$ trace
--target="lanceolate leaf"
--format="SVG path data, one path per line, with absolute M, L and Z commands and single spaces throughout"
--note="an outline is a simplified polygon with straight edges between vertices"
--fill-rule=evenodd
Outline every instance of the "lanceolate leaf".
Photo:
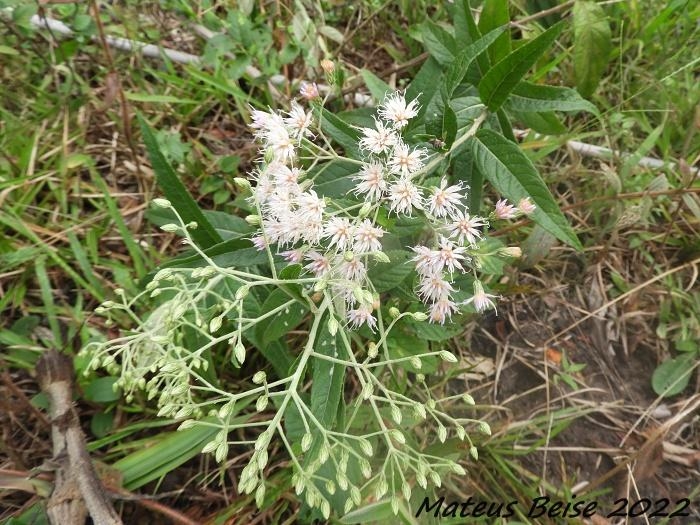
M 596 2 L 589 0 L 577 0 L 573 9 L 574 41 L 574 70 L 577 89 L 582 96 L 587 97 L 593 93 L 599 82 L 607 66 L 612 46 L 611 41 L 612 37 L 611 30 L 604 11 Z
M 323 108 L 319 104 L 314 104 L 314 113 L 319 120 L 322 129 L 326 133 L 345 149 L 348 156 L 353 157 L 358 155 L 357 144 L 359 137 L 359 132 L 354 128 L 334 114 Z
M 162 154 L 155 137 L 149 125 L 141 116 L 137 116 L 142 132 L 143 138 L 158 184 L 165 196 L 172 204 L 186 224 L 192 221 L 197 223 L 197 228 L 189 231 L 192 237 L 201 248 L 208 248 L 223 241 L 222 239 L 206 218 L 178 176 Z
M 491 45 L 505 30 L 508 26 L 503 26 L 494 29 L 459 52 L 454 62 L 447 70 L 445 74 L 446 76 L 445 84 L 449 95 L 451 96 L 456 88 L 462 81 L 473 61 Z
M 509 6 L 510 2 L 507 0 L 484 0 L 483 7 L 480 17 L 478 27 L 481 33 L 484 34 L 499 26 L 508 24 L 510 20 L 509 13 Z M 511 52 L 511 45 L 509 33 L 504 33 L 499 36 L 489 50 L 489 56 L 494 63 L 501 60 Z
M 318 421 L 328 429 L 333 429 L 343 392 L 345 366 L 318 358 L 314 360 L 311 394 L 311 409 Z M 338 336 L 331 336 L 328 330 L 328 317 L 322 324 L 323 328 L 320 333 L 314 348 L 317 353 L 340 359 L 347 359 L 341 340 Z
M 380 102 L 384 99 L 385 95 L 393 91 L 389 85 L 370 71 L 366 69 L 362 69 L 360 72 L 364 81 L 372 96 L 376 100 Z
M 384 292 L 396 287 L 412 272 L 413 265 L 408 262 L 412 255 L 411 252 L 400 250 L 391 250 L 386 253 L 390 260 L 390 263 L 378 263 L 370 267 L 368 273 L 369 277 L 377 292 Z
M 563 23 L 559 23 L 520 47 L 489 69 L 484 76 L 478 86 L 480 96 L 485 105 L 492 111 L 498 110 L 515 87 L 543 53 L 550 47 L 563 28 Z
M 448 33 L 445 29 L 430 20 L 426 20 L 422 25 L 421 37 L 422 36 L 424 45 L 431 56 L 435 58 L 440 64 L 444 66 L 452 62 L 456 54 L 457 47 L 453 36 Z
M 516 144 L 509 141 L 491 130 L 482 129 L 474 137 L 472 143 L 475 162 L 478 168 L 503 196 L 516 203 L 524 197 L 530 197 L 537 207 L 536 211 L 531 216 L 534 221 L 560 240 L 578 249 L 583 248 L 536 169 Z
M 507 103 L 509 108 L 522 112 L 534 112 L 557 111 L 569 112 L 584 111 L 597 115 L 599 114 L 598 110 L 593 104 L 581 97 L 577 91 L 570 88 L 532 84 L 523 80 L 514 89 Z

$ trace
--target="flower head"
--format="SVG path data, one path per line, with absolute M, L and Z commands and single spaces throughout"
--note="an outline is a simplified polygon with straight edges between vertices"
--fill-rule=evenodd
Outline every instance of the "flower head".
M 426 154 L 425 149 L 419 148 L 411 150 L 408 145 L 401 142 L 395 145 L 391 156 L 388 161 L 389 170 L 394 173 L 405 176 L 415 173 L 423 167 L 423 159 Z
M 300 94 L 304 99 L 308 100 L 312 100 L 319 97 L 319 92 L 318 87 L 316 83 L 302 82 L 300 86 Z
M 536 208 L 535 204 L 531 201 L 529 197 L 521 199 L 518 203 L 517 207 L 524 215 L 528 215 L 534 212 Z
M 500 199 L 502 200 L 497 201 L 494 212 L 497 219 L 512 219 L 518 215 L 518 210 L 505 199 Z
M 387 95 L 378 109 L 379 115 L 384 119 L 391 122 L 395 128 L 400 129 L 406 126 L 410 119 L 414 118 L 419 113 L 419 107 L 416 99 L 407 104 L 404 95 L 399 92 L 396 92 L 390 95 Z
M 288 115 L 284 120 L 285 123 L 291 131 L 292 135 L 297 139 L 310 134 L 309 127 L 312 124 L 313 120 L 311 112 L 305 112 L 301 106 L 294 102 L 292 102 L 291 109 L 287 114 Z
M 453 216 L 458 210 L 458 205 L 462 203 L 463 195 L 459 192 L 463 189 L 460 184 L 447 187 L 447 180 L 443 178 L 439 187 L 432 188 L 432 193 L 427 200 L 429 211 L 435 216 L 441 218 L 448 215 Z
M 448 223 L 446 227 L 451 238 L 457 238 L 457 242 L 462 243 L 466 240 L 470 245 L 474 245 L 482 236 L 480 230 L 485 224 L 484 219 L 479 217 L 472 217 L 466 212 L 461 210 L 457 210 L 453 213 L 452 222 Z
M 384 230 L 379 227 L 375 227 L 369 219 L 365 219 L 355 228 L 355 238 L 353 248 L 355 252 L 362 253 L 377 251 L 381 251 L 381 243 L 379 239 L 383 236 Z
M 362 128 L 363 137 L 359 141 L 360 148 L 374 154 L 379 154 L 388 152 L 400 139 L 394 130 L 388 127 L 381 121 L 375 120 L 375 125 L 376 129 L 370 128 Z
M 373 161 L 364 165 L 354 180 L 358 182 L 355 190 L 355 194 L 364 194 L 370 200 L 376 200 L 380 198 L 387 189 L 387 185 L 384 174 L 385 170 L 384 166 L 379 162 Z
M 349 323 L 353 328 L 357 328 L 365 324 L 373 331 L 376 326 L 376 320 L 372 314 L 372 306 L 360 305 L 358 308 L 349 310 L 346 315 Z
M 324 236 L 330 238 L 329 243 L 331 247 L 335 246 L 339 250 L 343 251 L 349 248 L 353 241 L 354 233 L 354 228 L 349 219 L 334 217 L 327 222 L 324 229 Z
M 418 188 L 408 179 L 403 177 L 389 187 L 390 210 L 395 212 L 410 215 L 414 207 L 418 209 L 422 209 L 422 199 Z

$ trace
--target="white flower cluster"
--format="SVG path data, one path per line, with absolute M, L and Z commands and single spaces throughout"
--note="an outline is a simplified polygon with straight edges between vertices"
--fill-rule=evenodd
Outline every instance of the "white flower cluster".
M 310 140 L 313 117 L 294 102 L 288 113 L 253 111 L 251 124 L 266 154 L 256 175 L 256 185 L 251 200 L 260 212 L 261 233 L 252 239 L 259 250 L 274 246 L 288 261 L 304 264 L 304 268 L 330 285 L 334 295 L 344 300 L 346 321 L 352 328 L 365 324 L 373 330 L 376 324 L 372 286 L 367 277 L 368 257 L 386 261 L 381 242 L 385 230 L 376 223 L 378 209 L 383 206 L 391 214 L 410 216 L 416 211 L 424 215 L 436 234 L 434 247 L 414 246 L 416 270 L 420 278 L 416 293 L 428 308 L 430 322 L 445 323 L 460 306 L 453 298 L 453 273 L 470 271 L 472 260 L 470 253 L 482 237 L 481 229 L 488 224 L 487 218 L 469 215 L 462 184 L 450 185 L 444 177 L 438 186 L 424 187 L 418 182 L 428 169 L 425 163 L 428 153 L 424 148 L 410 146 L 403 141 L 402 131 L 419 112 L 416 99 L 408 103 L 401 93 L 397 92 L 387 96 L 379 108 L 372 128 L 360 128 L 359 149 L 363 154 L 353 192 L 364 201 L 359 212 L 352 214 L 350 209 L 329 209 L 328 201 L 314 192 L 313 181 L 296 165 L 300 147 L 315 147 Z M 493 217 L 503 219 L 534 211 L 534 205 L 525 198 L 517 209 L 503 200 L 498 202 Z M 469 300 L 480 312 L 494 305 L 477 279 L 474 285 L 474 296 Z

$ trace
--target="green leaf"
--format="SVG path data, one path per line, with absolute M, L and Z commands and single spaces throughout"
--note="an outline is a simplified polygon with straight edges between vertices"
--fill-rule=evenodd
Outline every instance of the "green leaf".
M 424 46 L 430 55 L 438 61 L 443 66 L 450 64 L 455 58 L 457 47 L 454 37 L 441 26 L 430 20 L 426 20 L 421 26 L 421 34 Z
M 313 375 L 311 393 L 311 409 L 318 421 L 328 429 L 333 429 L 344 388 L 344 382 L 345 366 L 317 358 L 313 362 Z M 346 358 L 341 339 L 337 333 L 335 337 L 328 332 L 328 316 L 322 322 L 322 328 L 317 339 L 314 349 L 317 353 L 342 359 Z
M 485 34 L 496 27 L 508 24 L 510 21 L 508 0 L 485 0 L 483 4 L 478 26 L 480 33 Z M 501 60 L 511 52 L 511 45 L 509 33 L 502 33 L 494 42 L 489 51 L 489 56 L 494 63 Z
M 256 337 L 265 345 L 278 339 L 295 328 L 301 323 L 308 312 L 307 306 L 293 299 L 286 293 L 283 290 L 277 289 L 267 297 L 262 306 L 260 315 L 264 315 L 283 305 L 291 300 L 294 301 L 285 308 L 268 318 L 258 323 L 256 330 Z
M 345 149 L 348 156 L 355 158 L 358 154 L 359 131 L 336 115 L 321 107 L 318 103 L 314 103 L 313 107 L 316 118 L 319 120 L 323 132 L 326 133 Z
M 587 97 L 594 92 L 607 66 L 612 46 L 612 33 L 603 8 L 595 2 L 590 0 L 576 0 L 573 10 L 574 42 L 574 71 L 577 89 L 582 96 Z
M 538 133 L 545 135 L 558 135 L 566 133 L 567 129 L 554 112 L 549 111 L 543 112 L 527 112 L 511 111 L 513 117 L 519 120 L 528 128 L 530 128 Z
M 314 189 L 320 196 L 336 198 L 347 197 L 350 192 L 354 189 L 355 183 L 352 179 L 358 172 L 358 164 L 345 160 L 334 160 L 318 165 L 308 171 L 308 178 L 314 180 Z
M 380 102 L 384 99 L 386 94 L 393 92 L 392 88 L 380 78 L 370 71 L 366 69 L 361 69 L 360 72 L 365 84 L 376 101 Z
M 420 122 L 430 102 L 438 91 L 440 87 L 440 83 L 436 81 L 442 73 L 440 65 L 433 57 L 429 57 L 423 64 L 414 78 L 407 88 L 405 96 L 407 101 L 418 99 L 421 108 L 418 115 L 407 127 L 410 128 Z
M 458 53 L 454 63 L 450 65 L 445 74 L 446 78 L 445 83 L 448 93 L 451 97 L 454 91 L 464 78 L 471 64 L 499 38 L 507 28 L 507 26 L 503 26 L 494 29 L 468 46 Z
M 533 221 L 562 241 L 579 250 L 583 248 L 536 169 L 516 144 L 509 141 L 497 133 L 487 129 L 482 129 L 474 137 L 472 143 L 475 162 L 478 168 L 503 196 L 516 203 L 524 197 L 530 197 L 537 207 L 531 217 Z
M 108 403 L 116 401 L 121 398 L 121 393 L 113 388 L 118 378 L 109 376 L 111 377 L 102 377 L 94 379 L 84 388 L 83 395 L 86 400 L 99 403 Z
M 186 462 L 198 455 L 206 443 L 212 440 L 220 429 L 214 425 L 207 426 L 199 425 L 192 428 L 166 434 L 160 433 L 153 438 L 148 445 L 140 447 L 137 451 L 117 461 L 113 466 L 122 472 L 123 486 L 129 490 L 133 490 L 164 476 Z M 249 415 L 236 418 L 231 418 L 229 422 L 231 425 L 248 421 Z M 232 415 L 236 415 L 248 402 L 237 403 Z M 215 423 L 212 419 L 209 423 Z
M 576 90 L 570 88 L 533 84 L 522 80 L 514 89 L 507 102 L 508 108 L 521 112 L 539 112 L 554 111 L 571 112 L 584 111 L 599 116 L 599 111 L 593 104 L 581 97 Z
M 392 289 L 399 285 L 413 270 L 415 266 L 408 261 L 412 256 L 411 252 L 403 250 L 391 250 L 385 253 L 390 258 L 390 263 L 377 263 L 369 268 L 368 275 L 374 286 L 377 292 L 384 292 Z
M 181 216 L 185 224 L 194 221 L 198 224 L 197 228 L 190 231 L 192 238 L 202 248 L 208 248 L 223 241 L 207 220 L 202 212 L 160 150 L 155 136 L 150 127 L 141 115 L 137 115 L 142 132 L 144 142 L 159 186 L 166 197 Z
M 387 499 L 377 502 L 371 503 L 353 510 L 342 517 L 340 523 L 348 525 L 357 525 L 369 523 L 390 523 L 400 525 L 418 525 L 419 522 L 413 517 L 413 511 L 406 508 L 405 503 L 400 499 L 399 512 L 396 516 L 392 509 L 391 500 Z
M 511 92 L 538 59 L 552 44 L 563 28 L 563 23 L 559 23 L 521 46 L 490 68 L 482 78 L 478 87 L 480 96 L 485 105 L 492 111 L 497 111 L 505 101 Z
M 263 264 L 267 264 L 268 260 L 266 252 L 253 247 L 252 248 L 249 240 L 239 238 L 221 242 L 203 251 L 205 255 L 209 256 L 214 262 L 223 267 L 248 267 Z M 176 267 L 199 267 L 207 264 L 199 254 L 189 252 L 166 262 L 159 267 L 161 268 Z M 152 278 L 155 272 L 148 275 Z
M 652 376 L 652 386 L 656 394 L 665 397 L 669 397 L 680 393 L 688 386 L 692 372 L 695 368 L 693 365 L 693 356 L 687 354 L 676 358 L 667 360 L 657 367 Z
M 458 335 L 464 330 L 463 326 L 457 323 L 449 323 L 445 325 L 434 324 L 426 322 L 419 322 L 415 321 L 410 324 L 415 331 L 418 338 L 428 341 L 435 341 L 437 342 L 450 340 Z
M 402 325 L 397 325 L 389 334 L 386 340 L 390 358 L 393 359 L 403 359 L 428 352 L 428 341 L 417 337 Z M 420 369 L 414 367 L 409 360 L 401 361 L 398 365 L 409 371 L 416 373 L 434 373 L 437 369 L 438 361 L 435 355 L 421 358 L 422 364 Z
M 425 127 L 427 133 L 444 140 L 446 147 L 449 148 L 455 140 L 457 132 L 457 119 L 454 111 L 449 104 L 449 97 L 446 90 L 443 89 L 441 96 L 435 96 L 426 112 L 426 120 Z
M 455 157 L 452 161 L 452 170 L 455 180 L 464 181 L 469 188 L 468 197 L 468 203 L 469 213 L 478 215 L 481 204 L 481 198 L 483 186 L 483 175 L 473 161 L 474 158 L 471 149 L 466 148 Z

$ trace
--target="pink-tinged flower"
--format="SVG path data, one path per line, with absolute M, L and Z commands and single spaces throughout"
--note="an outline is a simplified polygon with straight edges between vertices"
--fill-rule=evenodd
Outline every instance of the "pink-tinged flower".
M 383 119 L 390 121 L 395 128 L 400 129 L 406 126 L 410 119 L 414 118 L 419 113 L 419 107 L 416 99 L 407 104 L 404 96 L 399 91 L 387 96 L 379 107 L 378 112 Z
M 473 297 L 464 302 L 464 304 L 469 304 L 473 302 L 475 308 L 478 312 L 482 312 L 489 308 L 496 309 L 495 303 L 490 299 L 498 296 L 485 293 L 482 283 L 478 280 L 475 280 L 473 285 L 474 293 Z
M 257 178 L 256 185 L 254 189 L 254 194 L 256 199 L 263 205 L 274 192 L 274 185 L 267 173 L 260 173 Z
M 287 261 L 293 263 L 301 263 L 304 258 L 304 249 L 296 249 L 280 252 L 280 255 Z
M 364 279 L 367 273 L 366 267 L 358 257 L 353 255 L 348 261 L 344 256 L 339 256 L 337 260 L 337 272 L 341 278 L 358 282 Z
M 311 112 L 305 112 L 301 106 L 294 102 L 291 105 L 291 110 L 287 113 L 288 117 L 284 118 L 285 124 L 290 128 L 292 136 L 299 138 L 310 134 L 309 128 L 313 120 Z
M 457 311 L 457 305 L 452 301 L 447 298 L 442 298 L 430 305 L 429 310 L 429 322 L 444 324 L 447 319 L 451 317 L 453 313 Z
M 355 194 L 363 194 L 371 201 L 381 198 L 387 187 L 387 184 L 384 175 L 385 169 L 383 165 L 374 161 L 364 165 L 362 169 L 354 179 L 355 181 L 359 181 L 355 189 Z
M 265 170 L 274 180 L 277 185 L 282 187 L 296 189 L 301 172 L 299 168 L 290 168 L 284 164 L 274 161 L 268 165 Z
M 263 235 L 259 235 L 254 237 L 253 238 L 252 236 L 251 241 L 256 249 L 260 251 L 264 250 L 266 248 L 267 244 L 267 243 L 264 236 Z
M 376 326 L 376 320 L 372 314 L 372 306 L 360 305 L 357 309 L 348 310 L 346 315 L 349 325 L 353 328 L 357 328 L 365 324 L 366 324 L 373 332 Z
M 359 141 L 360 148 L 374 154 L 379 154 L 387 152 L 399 141 L 399 138 L 394 130 L 385 126 L 385 124 L 375 119 L 375 123 L 376 129 L 370 128 L 362 128 L 363 137 Z
M 445 226 L 448 231 L 451 238 L 457 238 L 458 243 L 463 244 L 465 238 L 471 246 L 476 244 L 477 240 L 481 239 L 482 235 L 479 229 L 486 225 L 482 217 L 472 217 L 466 212 L 458 209 L 453 215 L 453 221 Z
M 316 216 L 318 217 L 309 218 L 304 221 L 299 223 L 300 232 L 300 237 L 306 242 L 312 245 L 317 245 L 320 243 L 323 236 L 323 224 L 321 216 Z
M 416 246 L 411 248 L 416 255 L 411 260 L 415 262 L 416 270 L 418 274 L 424 276 L 431 275 L 434 273 L 433 266 L 433 251 L 424 246 Z
M 350 247 L 353 241 L 353 233 L 354 229 L 350 221 L 346 218 L 340 218 L 336 217 L 330 219 L 326 224 L 324 230 L 324 237 L 330 237 L 329 244 L 331 247 L 335 246 L 339 250 L 344 251 Z
M 496 204 L 494 213 L 497 219 L 512 219 L 518 215 L 518 210 L 512 205 L 508 203 L 506 199 L 500 199 Z
M 375 251 L 381 251 L 381 243 L 379 239 L 383 236 L 384 230 L 379 227 L 375 227 L 369 219 L 364 219 L 355 229 L 353 250 L 359 253 L 365 253 Z
M 307 100 L 312 100 L 319 97 L 319 92 L 318 87 L 316 83 L 302 82 L 300 86 L 300 95 Z
M 321 220 L 326 205 L 324 199 L 319 197 L 313 189 L 299 194 L 296 198 L 297 212 L 299 217 L 302 221 L 315 220 Z
M 441 274 L 433 274 L 431 275 L 422 276 L 419 286 L 418 295 L 425 301 L 435 302 L 442 299 L 449 299 L 449 294 L 455 290 L 450 283 L 442 278 Z
M 411 214 L 414 207 L 418 209 L 422 209 L 422 199 L 418 189 L 408 178 L 401 178 L 389 187 L 390 210 L 398 213 Z
M 529 197 L 527 197 L 520 200 L 517 206 L 518 208 L 523 214 L 528 215 L 534 212 L 536 208 L 535 204 L 531 201 Z
M 429 210 L 434 216 L 441 218 L 450 215 L 452 218 L 458 210 L 457 205 L 462 204 L 463 195 L 459 192 L 463 189 L 459 184 L 447 187 L 447 180 L 443 178 L 439 187 L 433 187 L 431 196 L 427 199 Z
M 328 258 L 316 251 L 310 251 L 305 255 L 305 259 L 311 262 L 304 267 L 313 273 L 317 276 L 321 276 L 325 274 L 329 271 L 330 267 L 330 262 Z
M 267 144 L 272 150 L 275 160 L 284 163 L 294 159 L 296 156 L 296 147 L 295 142 L 285 127 L 275 127 L 268 132 L 266 136 Z
M 421 148 L 417 148 L 411 151 L 408 145 L 399 142 L 394 148 L 391 156 L 388 161 L 389 170 L 394 173 L 404 176 L 417 172 L 423 167 L 423 160 L 426 154 L 425 150 Z
M 439 250 L 432 252 L 433 267 L 435 272 L 441 272 L 445 267 L 452 273 L 456 268 L 462 270 L 463 268 L 460 261 L 465 260 L 464 252 L 467 250 L 462 247 L 458 247 L 448 239 L 441 236 L 439 244 Z

